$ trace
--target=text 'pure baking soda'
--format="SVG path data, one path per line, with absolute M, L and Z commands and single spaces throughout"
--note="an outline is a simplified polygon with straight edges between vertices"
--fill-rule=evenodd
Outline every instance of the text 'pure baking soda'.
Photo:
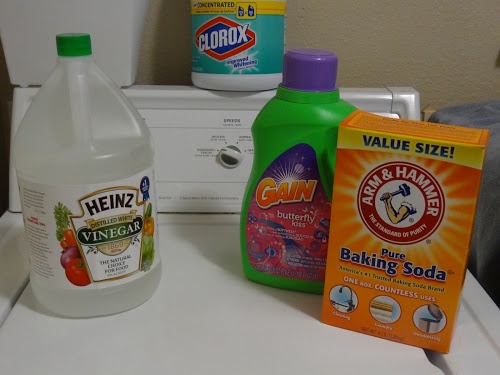
M 325 50 L 289 50 L 284 57 L 283 83 L 279 86 L 275 97 L 266 104 L 258 115 L 252 127 L 254 146 L 254 159 L 242 206 L 241 221 L 241 249 L 244 272 L 250 280 L 277 287 L 317 293 L 322 293 L 325 272 L 331 202 L 331 194 L 338 124 L 357 108 L 340 99 L 336 83 L 338 59 L 336 55 Z
M 322 322 L 407 344 L 448 353 L 460 300 L 461 290 L 465 274 L 486 145 L 489 134 L 486 130 L 387 118 L 357 111 L 340 125 L 333 194 L 330 238 L 322 313 Z
M 92 57 L 90 36 L 86 34 L 63 34 L 57 36 L 58 62 L 54 70 L 33 100 L 16 134 L 13 147 L 14 165 L 17 171 L 24 222 L 30 248 L 30 283 L 37 300 L 48 310 L 62 316 L 85 317 L 111 314 L 132 308 L 149 299 L 158 285 L 161 275 L 158 238 L 156 227 L 156 210 L 152 142 L 149 130 L 140 115 L 120 90 L 96 66 Z
M 239 91 L 251 91 L 275 89 L 282 80 L 282 65 L 284 49 L 284 28 L 286 4 L 286 0 L 264 1 L 225 1 L 191 0 L 192 26 L 192 80 L 194 85 L 205 89 Z

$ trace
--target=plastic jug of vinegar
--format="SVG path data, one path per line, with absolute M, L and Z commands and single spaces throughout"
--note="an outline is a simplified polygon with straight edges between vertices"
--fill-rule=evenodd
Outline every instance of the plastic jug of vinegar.
M 152 139 L 146 124 L 135 108 L 115 85 L 95 64 L 92 56 L 90 35 L 86 34 L 61 34 L 56 37 L 59 58 L 55 68 L 32 102 L 15 136 L 13 147 L 13 157 L 19 185 L 25 229 L 30 247 L 30 282 L 36 299 L 48 310 L 58 315 L 72 317 L 85 317 L 106 315 L 130 309 L 148 300 L 156 289 L 161 277 L 161 267 L 156 226 L 156 211 Z

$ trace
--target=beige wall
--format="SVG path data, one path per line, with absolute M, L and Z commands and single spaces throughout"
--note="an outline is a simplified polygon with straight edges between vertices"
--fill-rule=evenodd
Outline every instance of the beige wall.
M 339 85 L 346 87 L 412 86 L 420 92 L 422 108 L 430 103 L 436 108 L 469 102 L 500 98 L 500 0 L 289 0 L 287 14 L 287 48 L 310 47 L 328 49 L 337 53 L 340 59 L 339 74 Z M 153 0 L 143 40 L 143 47 L 137 82 L 145 84 L 190 84 L 190 17 L 188 0 Z

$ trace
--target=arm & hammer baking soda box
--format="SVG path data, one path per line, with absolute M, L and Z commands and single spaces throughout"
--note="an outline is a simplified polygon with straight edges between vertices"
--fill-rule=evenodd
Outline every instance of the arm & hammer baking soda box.
M 415 121 L 386 118 L 357 110 L 340 125 L 333 190 L 331 224 L 322 312 L 322 321 L 331 325 L 403 343 L 446 353 L 449 349 L 460 302 L 461 291 L 465 275 L 484 156 L 489 132 L 484 130 Z

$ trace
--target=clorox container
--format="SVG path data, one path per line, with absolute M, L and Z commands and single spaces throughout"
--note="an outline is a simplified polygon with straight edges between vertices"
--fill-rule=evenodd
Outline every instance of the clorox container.
M 225 2 L 197 0 L 191 0 L 192 26 L 192 80 L 194 85 L 202 88 L 214 90 L 245 91 L 257 91 L 275 89 L 282 80 L 282 74 L 284 47 L 284 36 L 286 0 L 242 2 Z
M 336 83 L 338 58 L 327 50 L 289 50 L 284 57 L 283 81 L 278 88 L 275 96 L 262 109 L 252 126 L 254 149 L 254 159 L 241 210 L 241 253 L 244 272 L 249 280 L 276 287 L 314 293 L 323 293 L 330 224 L 331 202 L 338 130 L 339 124 L 355 110 L 354 106 L 340 99 Z

